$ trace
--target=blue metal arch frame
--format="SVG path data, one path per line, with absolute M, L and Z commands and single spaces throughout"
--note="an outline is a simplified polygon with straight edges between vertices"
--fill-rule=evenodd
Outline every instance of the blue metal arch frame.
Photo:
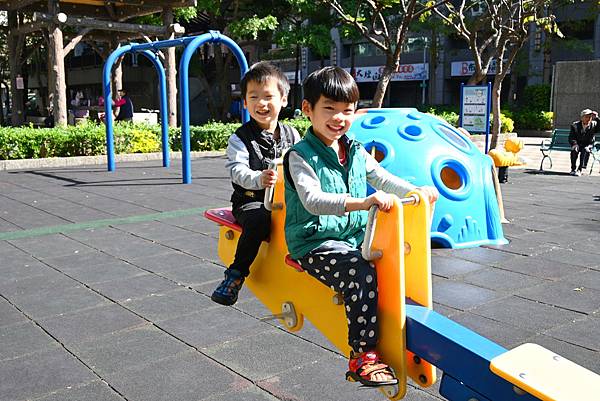
M 192 56 L 198 47 L 206 43 L 218 43 L 226 45 L 235 56 L 240 66 L 241 78 L 249 68 L 242 49 L 230 38 L 214 30 L 208 33 L 197 36 L 139 44 L 130 44 L 118 48 L 108 57 L 103 69 L 103 87 L 105 103 L 105 112 L 107 156 L 108 171 L 115 171 L 114 144 L 114 132 L 112 111 L 111 76 L 112 67 L 118 58 L 127 53 L 141 53 L 151 60 L 159 74 L 161 127 L 162 137 L 163 167 L 169 167 L 169 155 L 167 110 L 166 87 L 166 81 L 164 68 L 157 55 L 158 49 L 171 47 L 186 46 L 180 62 L 179 78 L 180 88 L 182 158 L 182 167 L 183 183 L 191 183 L 191 178 L 189 106 L 189 64 Z M 249 115 L 247 110 L 243 107 L 242 116 L 242 123 L 249 121 Z
M 235 56 L 240 66 L 241 78 L 245 74 L 248 69 L 248 64 L 241 48 L 230 38 L 215 31 L 210 32 L 194 38 L 186 47 L 181 58 L 179 72 L 180 90 L 181 124 L 183 183 L 191 183 L 190 137 L 189 131 L 190 127 L 189 119 L 190 115 L 189 106 L 189 88 L 188 84 L 189 64 L 192 56 L 198 47 L 208 42 L 226 44 Z M 242 123 L 249 121 L 249 116 L 248 111 L 244 108 L 242 112 Z

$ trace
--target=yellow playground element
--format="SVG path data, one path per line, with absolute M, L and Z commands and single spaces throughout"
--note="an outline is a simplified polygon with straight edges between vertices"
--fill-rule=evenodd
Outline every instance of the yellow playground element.
M 523 149 L 524 144 L 522 140 L 514 138 L 510 138 L 505 141 L 504 146 L 505 150 L 497 149 L 499 148 L 491 149 L 487 154 L 493 159 L 495 167 L 505 167 L 525 165 L 527 164 L 527 161 L 517 154 Z
M 410 377 L 421 386 L 430 386 L 436 381 L 435 367 L 407 352 L 405 338 L 406 328 L 405 297 L 427 308 L 432 309 L 432 295 L 429 224 L 431 211 L 429 203 L 420 201 L 423 197 L 416 190 L 403 200 L 397 199 L 391 211 L 377 214 L 372 210 L 369 214 L 373 221 L 367 228 L 365 243 L 372 243 L 368 249 L 363 248 L 363 256 L 375 263 L 377 271 L 379 288 L 378 319 L 380 323 L 381 335 L 378 347 L 384 361 L 393 368 L 399 380 L 399 385 L 381 388 L 382 392 L 391 400 L 398 400 L 404 397 L 406 390 L 406 376 Z M 347 324 L 341 296 L 312 277 L 289 259 L 284 234 L 285 210 L 282 165 L 277 167 L 279 179 L 273 191 L 271 236 L 268 242 L 263 243 L 245 284 L 266 307 L 291 331 L 301 330 L 304 316 L 347 357 L 350 352 L 347 337 Z M 218 254 L 226 265 L 232 264 L 240 232 L 228 208 L 206 211 L 206 217 L 221 224 L 219 236 Z

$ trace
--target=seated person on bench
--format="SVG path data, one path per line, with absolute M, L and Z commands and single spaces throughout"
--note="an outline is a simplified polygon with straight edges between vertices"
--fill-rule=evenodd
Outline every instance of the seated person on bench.
M 580 114 L 580 121 L 573 122 L 569 136 L 569 142 L 571 146 L 571 175 L 580 176 L 586 168 L 595 139 L 595 133 L 600 132 L 600 120 L 597 112 L 589 109 L 584 109 Z M 578 155 L 580 159 L 578 170 L 576 166 Z
M 375 187 L 402 196 L 416 187 L 389 173 L 356 141 L 349 139 L 345 134 L 351 126 L 359 94 L 357 84 L 349 74 L 339 67 L 326 67 L 310 74 L 303 83 L 304 93 L 302 109 L 312 124 L 302 141 L 291 148 L 284 158 L 286 211 L 285 232 L 289 253 L 308 273 L 343 296 L 348 326 L 348 342 L 352 350 L 346 379 L 372 387 L 398 384 L 398 380 L 389 366 L 382 362 L 376 350 L 378 339 L 377 304 L 378 292 L 376 271 L 373 264 L 363 259 L 359 248 L 364 238 L 368 210 L 373 204 L 385 211 L 393 207 L 393 195 L 379 191 L 367 197 L 367 181 Z M 434 202 L 439 194 L 434 187 L 422 187 L 427 201 Z
M 225 272 L 225 278 L 214 291 L 211 298 L 214 302 L 224 305 L 232 305 L 237 301 L 239 292 L 258 253 L 261 243 L 269 237 L 271 224 L 271 215 L 263 205 L 265 188 L 275 185 L 277 178 L 277 173 L 268 169 L 270 162 L 274 159 L 281 156 L 283 151 L 300 140 L 299 134 L 293 127 L 279 123 L 278 118 L 281 108 L 287 104 L 287 95 L 289 91 L 289 84 L 284 74 L 276 67 L 270 63 L 262 62 L 254 65 L 250 68 L 241 81 L 241 90 L 245 105 L 251 116 L 250 121 L 241 126 L 229 139 L 227 150 L 228 161 L 226 165 L 230 173 L 234 190 L 231 198 L 233 215 L 242 229 L 233 262 Z

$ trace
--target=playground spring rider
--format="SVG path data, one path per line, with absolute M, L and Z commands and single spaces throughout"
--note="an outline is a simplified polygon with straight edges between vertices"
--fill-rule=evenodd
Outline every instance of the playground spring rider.
M 391 400 L 401 400 L 406 392 L 406 376 L 421 386 L 430 386 L 436 381 L 434 365 L 443 371 L 439 393 L 448 400 L 529 401 L 596 401 L 600 390 L 600 376 L 535 344 L 524 344 L 510 351 L 448 319 L 432 310 L 430 255 L 430 207 L 416 190 L 403 200 L 396 199 L 392 211 L 385 213 L 370 212 L 362 255 L 375 263 L 378 275 L 379 293 L 378 311 L 381 333 L 378 349 L 384 359 L 396 372 L 399 382 L 397 386 L 384 387 L 380 390 Z M 289 331 L 300 331 L 305 316 L 343 353 L 348 356 L 347 325 L 340 295 L 302 271 L 301 267 L 288 257 L 284 234 L 285 206 L 283 199 L 283 175 L 280 170 L 275 190 L 267 191 L 265 204 L 272 212 L 272 229 L 269 242 L 263 243 L 245 284 L 257 297 Z M 232 262 L 240 232 L 229 208 L 206 210 L 205 216 L 220 225 L 218 250 L 220 257 L 226 265 Z

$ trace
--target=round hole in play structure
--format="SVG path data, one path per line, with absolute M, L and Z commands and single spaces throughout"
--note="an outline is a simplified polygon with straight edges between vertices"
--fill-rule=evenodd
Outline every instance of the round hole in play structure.
M 445 186 L 453 190 L 457 190 L 461 188 L 463 184 L 460 175 L 452 167 L 447 165 L 447 166 L 443 167 L 440 173 L 441 179 Z
M 387 154 L 386 155 L 385 147 L 381 146 L 382 145 L 375 143 L 377 142 L 372 142 L 366 146 L 366 151 L 370 154 L 380 163 L 384 160 Z

